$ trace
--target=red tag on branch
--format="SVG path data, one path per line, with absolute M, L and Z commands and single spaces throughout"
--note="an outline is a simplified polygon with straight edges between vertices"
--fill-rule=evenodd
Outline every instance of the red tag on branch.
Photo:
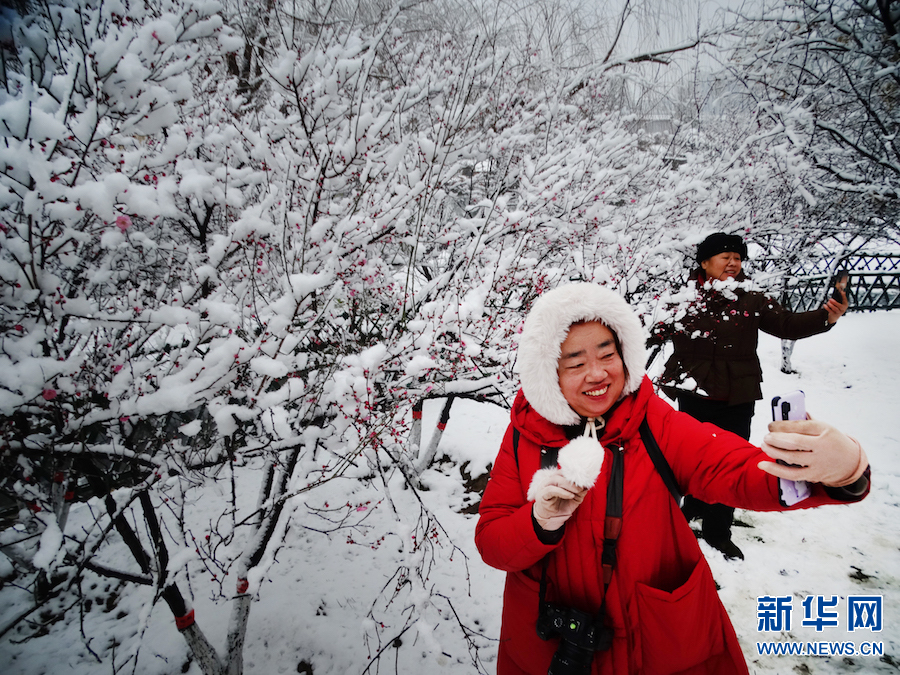
M 179 617 L 175 617 L 176 626 L 179 631 L 182 631 L 193 625 L 195 622 L 195 614 L 192 608 L 186 615 Z

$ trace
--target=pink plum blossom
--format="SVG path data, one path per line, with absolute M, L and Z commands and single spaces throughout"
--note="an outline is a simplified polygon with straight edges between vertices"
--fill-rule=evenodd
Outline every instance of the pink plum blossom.
M 132 224 L 131 218 L 127 215 L 121 215 L 116 218 L 115 223 L 119 230 L 124 233 Z

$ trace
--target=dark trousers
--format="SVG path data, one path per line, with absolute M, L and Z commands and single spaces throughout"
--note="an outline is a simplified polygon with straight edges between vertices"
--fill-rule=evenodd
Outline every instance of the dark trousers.
M 679 395 L 677 399 L 679 410 L 688 414 L 702 422 L 710 422 L 723 429 L 729 431 L 749 440 L 751 424 L 755 406 L 754 402 L 728 406 L 727 402 L 711 400 L 689 395 Z M 709 504 L 688 496 L 685 500 L 683 511 L 688 520 L 699 517 L 702 521 L 702 535 L 708 542 L 730 540 L 734 508 L 719 504 Z

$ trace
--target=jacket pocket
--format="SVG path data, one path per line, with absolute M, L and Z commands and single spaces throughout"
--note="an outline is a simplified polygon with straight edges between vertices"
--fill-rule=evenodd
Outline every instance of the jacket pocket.
M 700 558 L 686 583 L 670 593 L 638 582 L 636 593 L 643 672 L 648 675 L 670 675 L 685 671 L 710 659 L 725 650 L 724 610 L 720 604 L 711 572 L 705 559 Z

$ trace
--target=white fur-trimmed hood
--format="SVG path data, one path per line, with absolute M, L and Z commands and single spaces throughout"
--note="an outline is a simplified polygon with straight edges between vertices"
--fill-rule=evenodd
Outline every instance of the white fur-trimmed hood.
M 581 418 L 568 404 L 559 387 L 557 365 L 561 352 L 560 348 L 572 324 L 583 321 L 600 321 L 617 335 L 626 371 L 626 379 L 623 397 L 638 390 L 645 372 L 646 355 L 644 330 L 636 314 L 622 297 L 613 291 L 592 283 L 574 283 L 561 286 L 542 295 L 535 302 L 525 321 L 519 344 L 517 365 L 524 394 L 531 406 L 543 417 L 553 423 L 564 426 L 578 424 Z

